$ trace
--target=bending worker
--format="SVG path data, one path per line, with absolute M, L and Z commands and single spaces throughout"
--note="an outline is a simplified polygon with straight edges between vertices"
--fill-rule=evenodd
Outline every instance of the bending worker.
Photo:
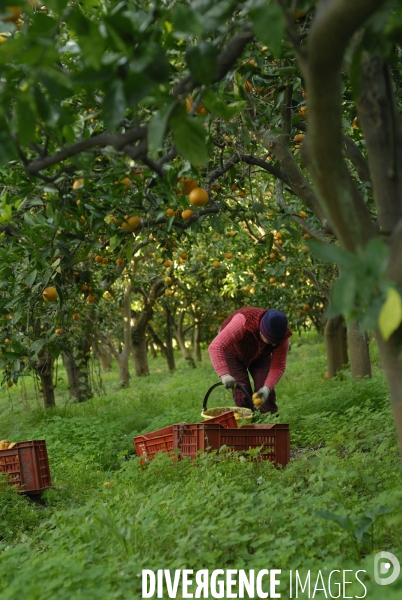
M 275 387 L 285 371 L 289 342 L 289 338 L 292 334 L 288 327 L 288 319 L 282 312 L 275 310 L 268 310 L 252 307 L 246 307 L 234 311 L 222 324 L 219 333 L 209 346 L 209 354 L 214 368 L 226 389 L 233 389 L 233 396 L 236 406 L 243 407 L 247 405 L 244 393 L 236 388 L 236 384 L 243 386 L 251 397 L 252 393 L 249 377 L 249 372 L 253 380 L 255 391 L 262 401 L 260 408 L 261 413 L 274 413 L 278 412 L 276 401 Z

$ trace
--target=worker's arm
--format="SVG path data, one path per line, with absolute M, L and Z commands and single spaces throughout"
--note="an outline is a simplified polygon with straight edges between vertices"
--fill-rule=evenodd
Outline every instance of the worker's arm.
M 226 358 L 226 354 L 232 354 L 233 345 L 237 342 L 242 339 L 246 331 L 245 328 L 245 317 L 241 314 L 236 314 L 230 322 L 217 336 L 212 342 L 208 348 L 211 361 L 216 372 L 219 377 L 230 373 Z
M 283 342 L 273 351 L 270 369 L 266 380 L 264 384 L 267 387 L 271 390 L 274 388 L 281 378 L 286 368 L 287 357 L 289 346 L 289 339 L 287 339 Z

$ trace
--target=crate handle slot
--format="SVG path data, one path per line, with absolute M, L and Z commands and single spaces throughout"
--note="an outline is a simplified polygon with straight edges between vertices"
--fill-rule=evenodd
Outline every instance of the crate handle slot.
M 252 401 L 246 389 L 242 386 L 238 384 L 236 384 L 236 388 L 240 390 L 245 394 L 246 398 L 247 407 L 252 410 L 252 412 L 256 411 Z M 210 395 L 213 390 L 217 387 L 223 385 L 223 383 L 222 382 L 218 382 L 211 386 L 208 390 L 204 398 L 203 403 L 203 411 L 207 410 L 207 402 Z

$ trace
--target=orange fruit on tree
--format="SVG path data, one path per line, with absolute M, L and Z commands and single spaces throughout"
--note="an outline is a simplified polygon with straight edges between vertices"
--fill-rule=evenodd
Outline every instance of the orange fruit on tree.
M 303 252 L 308 253 L 309 253 L 310 250 L 309 250 L 308 246 L 302 246 L 301 249 Z
M 299 214 L 300 217 L 304 219 L 307 217 L 307 213 L 304 211 L 300 211 Z
M 171 217 L 174 216 L 174 210 L 172 208 L 168 208 L 165 213 L 167 217 Z
M 42 295 L 44 300 L 47 302 L 53 302 L 57 300 L 58 296 L 57 291 L 55 287 L 50 286 L 50 287 L 45 288 Z
M 272 252 L 271 254 L 270 252 L 269 258 L 272 259 L 272 260 L 276 258 L 276 253 Z
M 165 290 L 165 295 L 167 296 L 171 296 L 173 294 L 172 290 Z
M 126 218 L 126 220 L 122 223 L 121 228 L 122 228 L 128 232 L 133 232 L 137 229 L 141 222 L 141 221 L 140 217 L 136 216 L 131 216 Z
M 311 309 L 310 305 L 309 304 L 305 304 L 303 307 L 303 311 L 305 312 L 309 312 Z
M 88 290 L 88 286 L 87 284 L 83 284 L 81 287 L 81 291 L 85 291 L 84 292 Z
M 57 328 L 56 330 L 55 328 L 55 332 L 57 335 L 61 335 L 62 334 L 62 330 L 61 328 Z
M 4 341 L 5 344 L 8 345 L 11 343 L 10 339 L 6 338 Z
M 108 258 L 104 257 L 106 258 L 102 258 L 102 264 L 108 264 Z
M 311 236 L 307 233 L 305 233 L 304 235 L 303 233 L 303 238 L 306 239 L 310 239 Z
M 123 258 L 120 257 L 116 259 L 116 264 L 120 266 L 125 264 L 123 263 L 125 262 Z
M 302 142 L 304 140 L 305 136 L 305 134 L 301 133 L 297 134 L 293 137 L 294 142 Z
M 233 255 L 231 252 L 227 252 L 225 255 L 225 258 L 229 260 L 230 259 L 234 256 Z
M 199 187 L 194 187 L 189 194 L 189 201 L 191 205 L 199 207 L 205 206 L 209 201 L 209 195 L 207 191 L 203 188 Z
M 76 180 L 73 182 L 73 190 L 76 190 L 82 188 L 84 184 L 84 180 L 85 179 L 81 178 Z
M 229 231 L 228 230 L 227 235 L 232 237 L 235 236 L 235 232 L 233 231 Z
M 247 93 L 249 93 L 253 90 L 253 86 L 250 81 L 246 81 L 244 85 L 244 88 Z
M 180 258 L 184 260 L 188 259 L 188 254 L 184 252 L 180 255 Z
M 192 190 L 198 187 L 198 182 L 192 178 L 180 177 L 178 180 L 178 188 L 181 193 L 185 195 L 189 195 Z
M 217 260 L 213 262 L 212 265 L 215 268 L 219 268 L 221 266 L 219 260 L 218 262 Z
M 72 315 L 72 317 L 74 321 L 78 321 L 80 319 L 80 315 L 76 313 Z
M 97 263 L 102 263 L 102 257 L 98 255 L 96 255 L 94 261 Z
M 131 180 L 127 177 L 125 177 L 119 182 L 122 184 L 126 187 L 126 189 L 130 188 L 132 184 Z
M 7 387 L 9 387 L 9 388 L 13 386 L 13 382 L 12 381 L 8 381 L 7 383 Z
M 170 284 L 172 281 L 171 277 L 166 277 L 164 280 L 166 284 Z
M 169 268 L 173 263 L 172 261 L 168 259 L 169 260 L 167 260 L 163 263 L 164 267 Z
M 194 214 L 194 213 L 191 209 L 187 209 L 183 211 L 182 211 L 181 215 L 184 220 L 187 220 L 191 218 Z
M 276 280 L 275 277 L 271 277 L 269 280 L 269 281 L 271 284 L 275 283 Z
M 87 303 L 94 303 L 95 301 L 95 297 L 91 295 L 90 294 L 87 298 Z

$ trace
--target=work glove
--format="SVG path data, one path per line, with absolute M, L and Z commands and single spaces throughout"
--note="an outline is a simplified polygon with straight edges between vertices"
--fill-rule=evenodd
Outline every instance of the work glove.
M 236 386 L 236 381 L 231 375 L 227 374 L 224 375 L 220 377 L 222 383 L 226 389 L 234 389 Z
M 261 406 L 267 401 L 271 390 L 266 386 L 261 387 L 256 393 L 253 394 L 253 401 L 258 398 L 260 398 L 262 402 L 261 403 L 260 407 Z

